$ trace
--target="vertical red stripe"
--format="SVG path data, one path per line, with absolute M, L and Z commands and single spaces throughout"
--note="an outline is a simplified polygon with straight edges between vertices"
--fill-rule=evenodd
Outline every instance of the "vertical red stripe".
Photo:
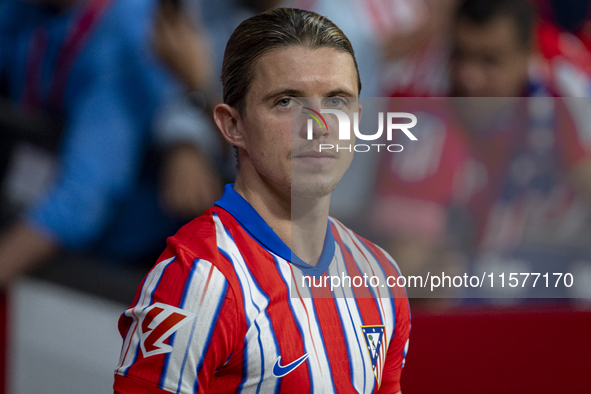
M 67 80 L 73 65 L 81 50 L 109 4 L 113 0 L 92 0 L 78 19 L 73 23 L 73 27 L 68 32 L 64 42 L 58 51 L 57 58 L 52 71 L 52 75 L 49 87 L 48 102 L 46 103 L 51 110 L 61 110 Z M 27 59 L 25 74 L 25 81 L 23 89 L 22 104 L 26 109 L 36 110 L 44 105 L 42 84 L 43 76 L 43 62 L 47 46 L 48 36 L 47 26 L 43 25 L 34 31 Z
M 269 304 L 266 310 L 276 337 L 283 366 L 305 355 L 304 339 L 298 327 L 298 322 L 290 307 L 290 284 L 286 285 L 273 256 L 248 235 L 232 216 L 225 211 L 219 210 L 218 214 L 222 222 L 230 232 L 235 243 L 242 255 L 251 274 L 263 293 L 269 297 Z M 293 371 L 281 378 L 279 393 L 304 392 L 309 391 L 311 378 L 309 371 L 309 360 L 305 362 Z M 293 298 L 293 302 L 301 302 L 307 314 L 309 313 L 298 292 L 298 299 Z M 311 330 L 311 327 L 301 327 L 302 330 Z M 316 344 L 313 344 L 317 356 Z
M 345 247 L 346 243 L 342 240 L 340 235 L 334 224 L 331 223 L 331 229 L 333 236 L 337 242 L 343 254 L 345 264 L 347 271 L 347 275 L 352 279 L 353 293 L 356 298 L 374 298 L 369 288 L 364 286 L 358 287 L 353 286 L 353 279 L 356 277 L 363 279 L 363 274 L 359 270 L 353 256 Z M 355 245 L 346 245 L 350 247 Z
M 359 305 L 363 300 L 363 304 L 372 307 L 360 308 L 364 326 L 365 325 L 378 324 L 382 324 L 381 314 L 377 308 L 376 301 L 381 303 L 381 299 L 376 299 L 371 292 L 369 288 L 369 282 L 367 288 L 363 287 L 355 291 L 355 297 Z M 345 244 L 336 228 L 331 223 L 333 235 L 343 253 L 347 268 L 349 272 L 349 276 L 353 277 L 355 275 L 362 277 L 363 276 L 360 272 L 355 263 L 353 255 L 344 247 Z M 348 245 L 356 248 L 358 247 L 355 245 Z M 371 273 L 363 273 L 368 275 Z
M 177 259 L 166 267 L 163 272 L 157 287 L 152 294 L 153 303 L 160 302 L 171 305 L 178 306 L 180 302 L 187 279 L 185 272 L 190 272 L 190 268 L 184 267 L 180 261 L 191 263 L 193 262 L 193 258 L 181 260 L 181 256 L 177 256 Z M 139 351 L 137 360 L 128 370 L 128 375 L 150 382 L 159 382 L 160 376 L 167 354 L 159 354 L 144 358 L 142 352 Z M 130 349 L 131 352 L 137 349 Z
M 51 109 L 57 110 L 61 109 L 67 81 L 69 75 L 72 67 L 79 53 L 88 39 L 91 32 L 112 0 L 93 0 L 70 31 L 63 46 L 58 54 L 50 86 L 49 97 L 49 105 Z
M 312 340 L 312 344 L 314 349 L 316 359 L 319 359 L 318 350 L 317 352 L 316 344 L 314 340 L 314 336 L 312 332 L 312 330 L 310 322 L 310 316 L 307 308 L 304 302 L 300 293 L 299 288 L 298 286 L 294 286 L 296 290 L 298 297 L 298 299 L 301 303 L 304 309 L 306 314 L 306 318 L 308 325 L 308 331 Z M 290 265 L 290 269 L 292 273 L 292 277 L 294 277 L 293 270 L 293 269 Z M 320 370 L 320 371 L 322 375 L 322 370 Z
M 369 295 L 362 298 L 357 298 L 356 300 L 363 324 L 364 325 L 381 325 L 386 323 L 378 305 L 381 305 L 381 310 L 384 311 L 381 299 L 377 299 L 371 295 L 370 289 L 366 289 Z M 332 229 L 333 235 L 342 250 L 349 271 L 349 275 L 352 276 L 354 271 L 356 275 L 361 275 L 360 274 L 353 260 L 354 260 L 353 256 L 344 247 L 344 242 L 335 226 L 339 225 L 344 231 L 348 231 L 338 223 L 336 225 L 332 224 Z M 380 364 L 380 360 L 377 360 L 377 363 L 373 372 L 376 377 L 376 390 L 377 388 L 377 383 L 378 371 Z M 361 251 L 357 245 L 349 245 L 350 248 L 356 248 L 367 259 L 369 258 Z M 386 329 L 384 330 L 384 342 L 387 337 Z M 379 357 L 386 357 L 381 350 Z M 368 275 L 374 275 L 373 269 Z M 361 330 L 360 326 L 355 328 Z M 384 263 L 378 260 L 379 263 L 383 264 Z M 367 346 L 365 342 L 362 345 Z
M 328 361 L 331 371 L 335 389 L 337 393 L 345 393 L 356 392 L 352 384 L 352 377 L 350 376 L 351 366 L 347 349 L 349 349 L 345 339 L 345 334 L 342 329 L 339 312 L 334 298 L 322 298 L 313 300 L 316 310 L 317 319 L 319 323 L 321 332 L 323 336 Z
M 22 101 L 23 107 L 28 110 L 35 110 L 39 107 L 41 99 L 42 83 L 42 68 L 43 60 L 47 45 L 47 30 L 46 26 L 41 26 L 34 31 L 28 53 L 26 65 Z
M 279 351 L 283 365 L 292 362 L 305 354 L 304 339 L 298 327 L 298 322 L 291 309 L 289 296 L 290 292 L 289 285 L 286 285 L 273 257 L 244 231 L 232 233 L 235 243 L 242 254 L 251 274 L 263 293 L 269 297 L 269 304 L 266 311 L 269 318 L 279 347 Z M 309 390 L 310 377 L 307 360 L 302 365 L 281 379 L 279 392 L 296 392 Z M 306 327 L 301 327 L 303 331 Z
M 364 246 L 373 254 L 378 261 L 380 265 L 383 269 L 386 275 L 398 278 L 400 275 L 397 269 L 394 265 L 385 255 L 384 252 L 371 242 L 361 237 L 358 238 Z M 405 288 L 395 286 L 389 289 L 390 291 L 390 296 L 396 299 L 407 299 L 407 296 Z
M 207 292 L 210 281 L 214 270 L 214 266 L 212 265 L 211 264 L 209 271 L 207 279 L 200 299 L 199 306 L 201 306 L 203 302 L 205 296 Z
M 204 355 L 204 363 L 202 368 L 197 373 L 197 378 L 199 385 L 197 392 L 201 394 L 230 393 L 236 393 L 242 381 L 244 360 L 244 352 L 240 351 L 233 353 L 228 363 L 224 365 L 227 360 L 221 359 L 222 355 L 229 355 L 234 348 L 242 348 L 234 341 L 236 335 L 243 345 L 246 332 L 246 328 L 241 323 L 245 321 L 242 317 L 235 321 L 229 317 L 237 315 L 236 306 L 242 301 L 226 296 L 218 316 L 223 320 L 217 320 L 211 339 L 209 347 Z M 214 374 L 215 367 L 217 369 Z
M 147 290 L 154 281 L 158 281 L 162 274 L 158 277 L 154 276 L 149 276 L 152 270 L 142 281 L 136 293 L 134 301 L 132 304 L 131 309 L 139 305 L 139 303 L 144 304 L 149 296 Z M 136 324 L 130 334 L 129 329 L 134 320 L 139 322 L 138 316 L 135 315 L 135 311 L 133 309 L 132 312 L 133 318 L 122 315 L 119 321 L 119 330 L 124 340 L 128 337 L 132 339 L 138 326 Z M 130 340 L 123 356 L 122 361 L 124 363 L 129 352 L 132 347 L 132 341 Z M 144 289 L 146 290 L 140 301 L 140 297 Z M 145 283 L 147 278 L 149 278 L 149 282 Z M 134 352 L 138 348 L 133 348 Z
M 376 367 L 378 382 L 381 383 L 382 377 L 385 362 L 386 354 L 387 333 L 386 333 L 385 329 L 384 332 L 382 340 L 380 347 L 380 351 L 379 355 L 378 364 Z

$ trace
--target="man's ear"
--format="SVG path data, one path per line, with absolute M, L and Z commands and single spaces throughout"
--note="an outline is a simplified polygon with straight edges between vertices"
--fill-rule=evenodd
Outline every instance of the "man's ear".
M 235 146 L 245 148 L 243 130 L 241 126 L 241 117 L 238 111 L 234 108 L 226 104 L 217 104 L 213 110 L 213 114 L 215 122 L 227 142 Z

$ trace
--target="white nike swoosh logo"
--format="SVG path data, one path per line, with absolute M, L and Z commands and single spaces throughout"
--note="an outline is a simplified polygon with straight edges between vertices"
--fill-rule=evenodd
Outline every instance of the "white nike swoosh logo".
M 308 358 L 309 354 L 307 353 L 291 363 L 281 367 L 280 359 L 281 361 L 281 356 L 278 357 L 272 371 L 273 375 L 277 377 L 282 377 L 286 375 L 291 372 L 301 364 Z

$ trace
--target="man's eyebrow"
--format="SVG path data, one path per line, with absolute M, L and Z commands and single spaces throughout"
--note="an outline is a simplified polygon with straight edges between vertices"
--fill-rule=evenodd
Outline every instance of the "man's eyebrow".
M 343 88 L 339 88 L 331 91 L 327 93 L 324 97 L 332 97 L 336 96 L 349 97 L 357 97 L 357 95 L 352 92 L 348 90 Z
M 296 89 L 285 88 L 281 88 L 271 92 L 264 96 L 263 101 L 267 101 L 282 96 L 305 97 L 304 92 Z M 332 97 L 336 96 L 351 97 L 356 97 L 358 96 L 349 90 L 342 88 L 332 90 L 322 97 Z
M 281 96 L 287 96 L 302 97 L 303 93 L 301 91 L 294 89 L 284 88 L 282 88 L 271 92 L 264 96 L 263 101 L 267 101 Z

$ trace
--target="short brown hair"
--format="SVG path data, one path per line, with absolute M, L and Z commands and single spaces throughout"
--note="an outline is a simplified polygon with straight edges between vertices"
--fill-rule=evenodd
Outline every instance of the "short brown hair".
M 352 57 L 355 65 L 359 92 L 361 88 L 361 84 L 358 67 L 355 59 L 353 47 L 347 37 L 335 24 L 325 17 L 313 12 L 290 8 L 277 8 L 252 17 L 244 21 L 235 29 L 226 46 L 222 69 L 223 98 L 225 103 L 235 108 L 242 114 L 245 107 L 245 99 L 254 78 L 253 63 L 262 55 L 274 49 L 295 45 L 304 46 L 311 49 L 326 47 L 349 53 Z
M 460 4 L 456 11 L 456 22 L 459 20 L 465 20 L 478 26 L 483 26 L 488 24 L 500 17 L 507 17 L 511 19 L 516 29 L 518 42 L 523 47 L 528 47 L 532 45 L 532 38 L 534 33 L 535 11 L 533 6 L 530 0 L 464 0 Z

